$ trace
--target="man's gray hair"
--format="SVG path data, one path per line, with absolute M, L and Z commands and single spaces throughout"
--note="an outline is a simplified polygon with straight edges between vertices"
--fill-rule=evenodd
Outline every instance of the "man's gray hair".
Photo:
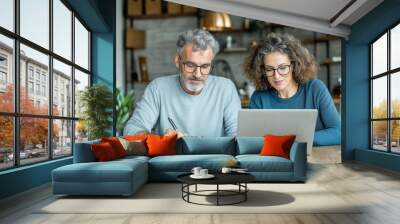
M 215 57 L 219 51 L 219 44 L 215 39 L 212 34 L 207 31 L 205 31 L 201 29 L 195 29 L 191 30 L 188 30 L 180 34 L 178 38 L 177 45 L 177 53 L 182 56 L 183 49 L 186 44 L 190 43 L 194 44 L 192 50 L 195 51 L 203 51 L 207 49 L 209 46 L 212 50 Z

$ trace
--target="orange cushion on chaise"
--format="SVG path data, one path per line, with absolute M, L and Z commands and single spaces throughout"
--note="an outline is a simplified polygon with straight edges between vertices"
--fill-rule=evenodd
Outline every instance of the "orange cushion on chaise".
M 118 138 L 116 137 L 103 137 L 101 140 L 101 142 L 106 142 L 110 143 L 110 144 L 114 150 L 117 157 L 117 158 L 121 158 L 126 156 L 126 152 L 123 146 L 120 142 Z
M 103 143 L 96 144 L 92 144 L 91 146 L 91 150 L 93 153 L 97 161 L 101 162 L 113 160 L 119 157 L 115 154 L 115 151 L 112 146 L 109 142 L 101 142 Z

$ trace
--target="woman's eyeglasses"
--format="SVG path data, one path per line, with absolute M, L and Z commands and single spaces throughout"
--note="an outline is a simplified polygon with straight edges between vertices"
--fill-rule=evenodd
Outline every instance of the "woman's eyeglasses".
M 275 72 L 276 71 L 279 75 L 284 76 L 285 76 L 290 73 L 291 64 L 287 64 L 289 65 L 281 65 L 277 67 L 279 68 L 275 68 L 268 66 L 263 65 L 262 64 L 261 69 L 267 77 L 271 77 L 274 76 Z

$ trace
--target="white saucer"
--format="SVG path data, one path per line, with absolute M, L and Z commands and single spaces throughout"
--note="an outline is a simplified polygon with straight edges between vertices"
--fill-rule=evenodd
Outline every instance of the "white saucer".
M 196 175 L 192 174 L 191 176 L 190 174 L 190 178 L 197 179 L 210 179 L 215 177 L 215 176 L 211 174 L 203 175 Z

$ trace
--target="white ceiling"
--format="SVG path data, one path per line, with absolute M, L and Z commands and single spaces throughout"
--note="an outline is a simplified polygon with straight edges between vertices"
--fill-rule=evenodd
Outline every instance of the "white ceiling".
M 374 8 L 380 4 L 384 0 L 168 0 L 170 1 L 209 10 L 224 12 L 230 14 L 264 21 L 298 28 L 308 30 L 339 36 L 346 37 L 350 34 L 350 26 Z M 345 8 L 345 11 L 340 11 Z M 345 6 L 349 4 L 348 8 Z
M 292 14 L 311 17 L 319 19 L 329 20 L 338 12 L 350 2 L 350 0 L 253 0 L 249 1 L 237 0 L 229 0 L 229 2 L 240 3 L 273 10 L 284 11 Z

